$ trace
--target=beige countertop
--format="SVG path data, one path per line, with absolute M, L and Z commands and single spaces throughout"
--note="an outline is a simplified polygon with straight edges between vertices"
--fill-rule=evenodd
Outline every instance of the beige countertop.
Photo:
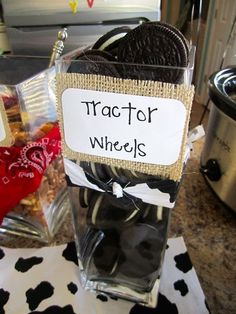
M 199 166 L 200 152 L 202 151 L 203 141 L 198 141 L 195 145 L 186 169 L 182 184 L 175 208 L 172 213 L 172 220 L 170 230 L 170 235 L 182 235 L 184 239 L 193 264 L 197 273 L 212 314 L 236 314 L 236 213 L 224 207 L 212 192 L 202 176 L 199 172 Z
M 197 273 L 212 314 L 236 314 L 236 238 L 235 234 L 236 226 L 236 214 L 225 208 L 213 194 L 205 182 L 205 180 L 199 172 L 199 159 L 203 144 L 203 139 L 194 144 L 194 148 L 183 175 L 183 179 L 175 207 L 172 213 L 169 237 L 183 236 L 191 259 Z M 51 245 L 61 244 L 73 240 L 73 231 L 70 214 L 68 216 L 60 229 Z M 16 247 L 39 247 L 43 245 L 35 241 L 22 238 L 6 240 L 0 240 L 0 246 Z

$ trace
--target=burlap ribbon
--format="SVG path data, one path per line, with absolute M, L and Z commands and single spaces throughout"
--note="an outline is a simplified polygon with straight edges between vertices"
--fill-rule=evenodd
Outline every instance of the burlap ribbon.
M 124 79 L 98 75 L 71 73 L 59 73 L 56 77 L 58 115 L 62 137 L 62 148 L 64 157 L 75 160 L 95 162 L 119 167 L 133 171 L 156 175 L 176 181 L 180 180 L 184 163 L 188 128 L 191 108 L 194 92 L 194 87 L 181 84 L 181 85 L 151 81 Z M 139 162 L 135 162 L 126 160 L 89 155 L 72 151 L 66 144 L 64 134 L 62 107 L 61 97 L 63 92 L 68 88 L 76 88 L 99 91 L 125 94 L 166 98 L 179 100 L 184 104 L 187 113 L 182 140 L 181 148 L 178 160 L 174 164 L 168 165 L 157 165 Z

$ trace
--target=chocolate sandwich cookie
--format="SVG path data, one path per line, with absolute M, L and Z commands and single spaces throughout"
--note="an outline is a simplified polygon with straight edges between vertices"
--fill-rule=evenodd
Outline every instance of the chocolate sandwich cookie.
M 163 218 L 163 208 L 162 206 L 158 206 L 152 205 L 150 203 L 150 206 L 146 208 L 146 209 L 143 213 L 141 219 L 144 223 L 144 221 L 148 223 L 149 222 L 152 220 L 155 221 L 161 221 Z M 150 218 L 151 216 L 151 220 Z
M 146 182 L 149 180 L 153 180 L 154 176 L 147 174 L 141 173 L 136 171 L 132 171 L 127 169 L 122 168 L 113 166 L 106 166 L 106 171 L 109 177 L 114 181 L 115 181 L 124 186 L 128 184 L 130 185 L 140 183 Z
M 130 31 L 122 40 L 118 49 L 118 56 L 117 58 L 119 62 L 130 63 L 136 64 L 138 65 L 133 65 L 133 75 L 131 71 L 127 71 L 128 67 L 123 67 L 122 77 L 126 78 L 143 79 L 174 83 L 178 83 L 182 80 L 183 74 L 183 67 L 187 67 L 188 63 L 189 53 L 186 41 L 179 30 L 165 23 L 159 22 L 147 22 Z M 137 64 L 160 66 L 159 68 L 142 67 Z
M 97 228 L 105 229 L 122 227 L 134 223 L 142 214 L 144 203 L 138 200 L 134 201 L 134 200 L 127 197 L 117 198 L 114 196 L 107 193 L 97 193 L 92 196 L 89 206 L 87 214 L 87 224 Z
M 109 177 L 114 181 L 119 183 L 120 184 L 124 186 L 129 182 L 129 178 L 127 178 L 125 171 L 123 168 L 121 168 L 113 166 L 108 166 L 107 164 L 106 168 L 106 172 Z
M 169 217 L 170 209 L 161 206 L 149 205 L 143 213 L 139 220 L 137 221 L 140 223 L 144 223 L 152 226 L 156 228 L 161 232 L 166 233 L 168 226 L 169 221 Z
M 129 184 L 129 186 L 141 183 L 153 182 L 157 180 L 161 180 L 159 176 L 156 176 L 139 172 L 126 169 L 113 166 L 106 166 L 105 170 L 110 178 L 114 181 L 115 181 L 124 186 L 128 184 Z
M 79 202 L 81 207 L 86 208 L 87 208 L 90 202 L 93 192 L 95 193 L 97 192 L 90 190 L 92 189 L 84 188 L 80 187 L 79 190 Z
M 180 30 L 174 26 L 170 24 L 163 22 L 161 22 L 162 26 L 167 28 L 168 29 L 169 29 L 175 33 L 176 35 L 180 37 L 185 47 L 186 51 L 186 53 L 189 59 L 189 55 L 190 45 L 188 41 Z
M 120 257 L 119 236 L 118 232 L 114 230 L 105 230 L 104 233 L 103 237 L 96 246 L 95 250 L 94 250 L 92 259 L 95 266 L 100 275 L 106 276 L 110 276 L 115 275 L 119 263 Z
M 123 37 L 131 30 L 130 27 L 126 26 L 121 26 L 123 27 L 118 27 L 110 31 L 98 39 L 96 43 L 93 45 L 92 49 L 102 50 L 103 51 L 112 52 L 112 56 L 113 55 L 117 53 L 117 49 Z
M 117 70 L 115 66 L 112 62 L 116 62 L 116 60 L 112 55 L 107 52 L 98 50 L 87 50 L 79 55 L 76 59 L 76 61 L 72 62 L 67 72 L 70 73 L 74 73 L 95 74 L 115 77 L 120 77 L 120 75 Z
M 79 241 L 78 246 L 79 244 L 79 252 L 81 260 L 84 266 L 84 267 L 89 263 L 90 263 L 91 256 L 93 253 L 94 249 L 101 240 L 103 239 L 104 235 L 103 231 L 95 229 L 96 228 L 87 227 L 78 237 Z
M 75 228 L 77 228 L 79 232 L 84 233 L 87 227 L 87 219 L 88 205 L 90 201 L 92 194 L 97 193 L 99 193 L 97 191 L 90 189 L 76 186 L 74 187 L 69 187 L 68 191 L 69 193 L 70 198 L 72 207 L 78 209 L 73 211 L 73 217 Z
M 160 231 L 156 228 L 152 226 L 147 224 L 139 223 L 128 227 L 123 229 L 120 236 L 120 246 L 122 253 L 122 261 L 119 266 L 119 272 L 128 277 L 129 278 L 145 279 L 147 277 L 158 271 L 160 265 L 163 249 L 165 245 L 166 238 L 166 234 Z
M 128 179 L 128 180 L 131 186 L 133 184 L 145 183 L 152 182 L 158 180 L 160 180 L 160 178 L 161 177 L 148 174 L 142 173 L 137 171 L 133 171 L 125 169 L 123 171 L 124 176 Z
M 84 169 L 84 171 L 92 176 L 97 179 L 107 183 L 113 181 L 117 182 L 123 186 L 124 186 L 128 183 L 133 182 L 135 183 L 147 181 L 150 179 L 153 179 L 153 176 L 146 174 L 141 173 L 134 171 L 132 171 L 118 167 L 103 164 L 88 162 L 82 161 L 84 162 L 80 162 L 80 166 Z
M 92 162 L 80 161 L 79 165 L 82 167 L 85 173 L 86 174 L 84 175 L 89 174 L 90 177 L 87 179 L 91 180 L 91 176 L 92 177 L 98 180 L 105 182 L 105 183 L 109 181 L 110 180 L 110 176 L 108 175 L 106 170 L 107 166 L 103 164 L 97 163 Z M 93 183 L 92 181 L 91 183 Z

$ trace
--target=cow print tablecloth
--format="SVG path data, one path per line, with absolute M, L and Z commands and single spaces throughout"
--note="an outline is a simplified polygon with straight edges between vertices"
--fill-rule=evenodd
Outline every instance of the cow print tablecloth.
M 0 247 L 0 314 L 34 314 L 38 313 L 51 314 L 146 314 L 205 314 L 209 313 L 203 292 L 200 285 L 195 271 L 192 265 L 187 252 L 186 247 L 182 238 L 173 238 L 168 241 L 161 279 L 160 290 L 157 308 L 152 309 L 114 298 L 110 298 L 83 290 L 79 284 L 77 260 L 75 246 L 73 242 L 55 247 L 46 247 L 38 249 L 12 249 Z

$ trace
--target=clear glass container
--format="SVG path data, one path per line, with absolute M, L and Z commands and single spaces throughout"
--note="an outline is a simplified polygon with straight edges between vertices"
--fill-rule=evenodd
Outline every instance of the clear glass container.
M 158 292 L 160 281 L 161 267 L 166 246 L 170 213 L 170 209 L 143 203 L 140 209 L 136 212 L 136 205 L 133 204 L 125 205 L 123 200 L 119 200 L 109 194 L 100 195 L 96 192 L 85 188 L 69 187 L 69 193 L 72 205 L 72 209 L 75 227 L 78 257 L 79 263 L 81 284 L 85 289 L 118 297 L 129 300 L 152 307 L 156 306 Z M 92 212 L 98 210 L 97 216 Z M 103 198 L 99 206 L 100 198 Z M 96 205 L 101 207 L 96 209 Z M 117 211 L 115 215 L 113 211 Z
M 83 287 L 88 290 L 106 294 L 135 302 L 150 307 L 155 307 L 157 303 L 162 264 L 166 246 L 171 209 L 166 207 L 146 203 L 137 198 L 116 198 L 110 191 L 100 192 L 82 185 L 77 187 L 70 179 L 67 180 L 72 209 L 80 273 L 80 280 Z M 107 63 L 94 61 L 85 61 L 73 60 L 76 55 L 75 51 L 71 54 L 72 58 L 68 55 L 57 63 L 59 72 L 80 73 L 88 73 L 92 68 L 92 73 L 112 76 L 116 77 L 116 73 L 122 73 L 126 78 L 158 81 L 160 76 L 166 76 L 166 81 L 173 80 L 178 84 L 191 85 L 195 50 L 193 46 L 190 52 L 190 62 L 188 67 L 180 68 L 111 62 Z M 100 187 L 108 185 L 112 182 L 118 182 L 123 188 L 129 181 L 149 183 L 166 181 L 161 177 L 147 175 L 129 171 L 125 169 L 112 167 L 105 164 L 76 161 L 71 159 L 71 161 L 80 165 L 89 181 L 95 183 Z M 171 196 L 175 200 L 181 182 L 168 182 Z M 114 65 L 117 72 L 113 71 L 113 76 L 110 69 Z M 105 71 L 110 71 L 108 75 Z
M 50 58 L 5 55 L 0 58 L 0 100 L 3 105 L 3 112 L 6 117 L 11 143 L 6 146 L 0 142 L 0 153 L 2 157 L 6 151 L 10 158 L 1 160 L 2 171 L 1 175 L 6 184 L 0 185 L 1 194 L 5 193 L 6 185 L 11 184 L 6 193 L 6 199 L 11 198 L 14 206 L 10 208 L 12 202 L 0 201 L 0 210 L 7 211 L 0 226 L 0 237 L 7 237 L 13 235 L 27 237 L 46 242 L 50 242 L 57 231 L 69 207 L 68 193 L 65 178 L 63 160 L 60 151 L 60 135 L 57 120 L 55 102 L 54 84 L 55 68 L 47 68 Z M 36 188 L 31 188 L 31 180 L 34 176 L 39 181 Z M 18 189 L 16 185 L 24 185 L 23 189 Z

